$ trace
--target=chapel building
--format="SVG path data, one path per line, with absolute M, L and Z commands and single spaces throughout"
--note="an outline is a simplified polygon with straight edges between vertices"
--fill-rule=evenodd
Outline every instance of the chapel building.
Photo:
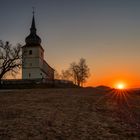
M 33 15 L 32 22 L 30 30 L 30 34 L 26 37 L 25 42 L 26 43 L 22 48 L 23 59 L 22 60 L 22 79 L 32 79 L 30 80 L 40 79 L 53 80 L 54 78 L 54 70 L 44 59 L 44 50 L 42 46 L 41 45 L 41 39 L 36 33 L 37 30 L 36 30 L 34 14 Z

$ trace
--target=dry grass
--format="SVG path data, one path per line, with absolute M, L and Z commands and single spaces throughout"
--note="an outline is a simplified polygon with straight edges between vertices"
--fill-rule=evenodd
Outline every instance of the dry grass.
M 112 92 L 104 92 L 99 90 L 93 89 L 31 89 L 25 90 L 16 90 L 4 92 L 0 90 L 0 140 L 110 140 L 114 139 L 119 140 L 119 139 L 123 140 L 129 139 L 136 140 L 140 139 L 140 94 L 127 93 L 123 94 Z

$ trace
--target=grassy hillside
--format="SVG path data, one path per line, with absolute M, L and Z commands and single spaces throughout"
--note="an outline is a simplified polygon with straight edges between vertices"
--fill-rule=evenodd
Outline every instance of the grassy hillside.
M 91 140 L 96 139 L 100 140 L 125 139 L 135 140 L 140 139 L 140 94 L 138 93 L 131 92 L 105 91 L 98 89 L 87 88 L 83 89 L 34 89 L 16 90 L 0 91 L 0 140 Z

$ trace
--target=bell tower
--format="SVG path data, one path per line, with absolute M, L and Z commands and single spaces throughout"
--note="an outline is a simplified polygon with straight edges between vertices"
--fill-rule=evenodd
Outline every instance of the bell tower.
M 22 57 L 23 55 L 22 64 L 22 79 L 38 79 L 53 80 L 54 78 L 54 69 L 48 65 L 48 64 L 44 59 L 44 50 L 42 46 L 41 45 L 41 38 L 37 35 L 37 31 L 35 23 L 35 19 L 34 12 L 33 13 L 32 22 L 31 24 L 30 33 L 25 39 L 25 44 L 22 48 Z
M 30 34 L 26 37 L 25 42 L 26 43 L 22 48 L 23 57 L 22 66 L 22 79 L 38 79 L 45 78 L 45 74 L 42 71 L 43 67 L 44 55 L 44 50 L 41 45 L 41 39 L 36 33 L 37 30 L 36 29 L 34 13 L 33 11 L 32 24 L 31 22 Z

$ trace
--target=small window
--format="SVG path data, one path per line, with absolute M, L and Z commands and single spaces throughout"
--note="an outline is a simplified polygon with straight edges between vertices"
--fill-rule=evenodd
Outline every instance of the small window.
M 31 77 L 31 73 L 29 73 L 29 79 Z
M 29 50 L 29 55 L 32 55 L 32 50 Z

